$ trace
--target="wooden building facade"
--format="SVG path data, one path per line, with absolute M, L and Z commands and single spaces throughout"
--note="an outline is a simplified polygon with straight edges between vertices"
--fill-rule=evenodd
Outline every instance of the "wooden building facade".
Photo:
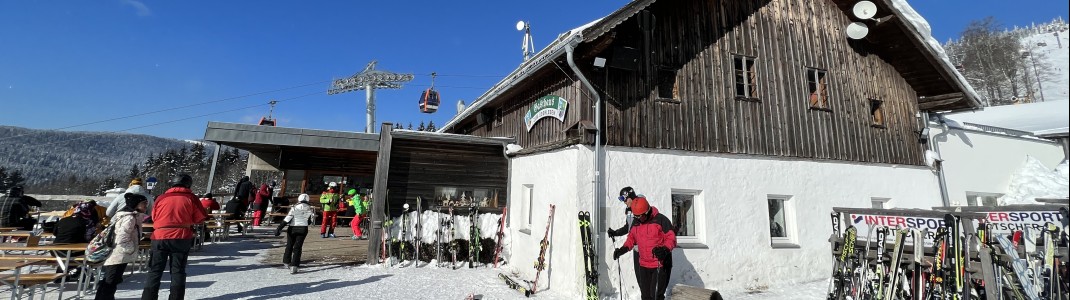
M 605 145 L 890 164 L 922 165 L 924 146 L 918 141 L 922 125 L 917 113 L 928 110 L 949 110 L 975 107 L 977 102 L 944 63 L 912 31 L 912 24 L 888 12 L 892 4 L 877 0 L 881 12 L 867 39 L 851 40 L 843 32 L 844 25 L 857 21 L 848 16 L 853 1 L 713 0 L 705 1 L 634 1 L 611 15 L 581 29 L 583 41 L 576 48 L 576 63 L 604 100 L 603 136 Z M 568 67 L 565 56 L 543 58 L 552 61 L 497 95 L 448 123 L 444 131 L 482 136 L 514 137 L 527 153 L 593 141 L 586 128 L 593 128 L 593 97 Z M 552 94 L 569 100 L 569 109 L 563 121 L 543 120 L 527 130 L 523 119 L 537 98 Z M 593 66 L 596 59 L 607 59 L 605 67 Z

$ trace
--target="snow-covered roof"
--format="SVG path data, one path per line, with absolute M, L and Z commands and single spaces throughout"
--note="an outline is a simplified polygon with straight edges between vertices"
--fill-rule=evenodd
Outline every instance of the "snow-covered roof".
M 504 92 L 511 88 L 529 76 L 565 53 L 566 47 L 571 43 L 577 44 L 583 40 L 582 36 L 582 32 L 586 29 L 602 20 L 601 18 L 560 34 L 553 42 L 522 63 L 521 65 L 479 97 L 469 106 L 452 118 L 444 125 L 436 131 L 443 132 L 453 126 L 458 122 L 468 117 Z
M 924 48 L 940 60 L 938 66 L 954 76 L 954 84 L 960 88 L 969 102 L 975 107 L 980 107 L 980 99 L 979 95 L 968 82 L 963 74 L 958 71 L 938 41 L 932 36 L 931 27 L 926 20 L 909 5 L 906 0 L 888 0 L 893 13 L 901 18 L 913 29 L 911 33 L 924 42 Z
M 982 110 L 953 113 L 944 116 L 959 123 L 968 123 L 985 125 L 1028 132 L 1036 136 L 1067 136 L 1070 125 L 1070 100 L 1064 99 L 1057 101 L 1052 101 L 1024 104 L 987 107 Z

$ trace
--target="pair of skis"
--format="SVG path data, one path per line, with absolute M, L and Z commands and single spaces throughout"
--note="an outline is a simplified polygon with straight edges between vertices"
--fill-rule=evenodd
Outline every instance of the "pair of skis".
M 479 261 L 479 257 L 481 250 L 481 237 L 478 208 L 478 207 L 473 204 L 469 213 L 470 223 L 469 252 L 469 261 L 468 268 L 474 268 Z
M 584 267 L 585 271 L 584 276 L 586 300 L 598 300 L 598 285 L 597 262 L 597 257 L 593 245 L 590 227 L 591 223 L 590 212 L 582 211 L 578 213 L 578 217 L 582 249 L 584 261 Z
M 522 292 L 525 296 L 529 296 L 537 291 L 538 282 L 542 271 L 546 268 L 545 257 L 549 244 L 549 234 L 553 221 L 555 209 L 555 205 L 551 204 L 550 207 L 548 219 L 544 236 L 540 244 L 540 250 L 539 255 L 535 263 L 536 275 L 530 289 L 525 287 L 512 278 L 500 272 L 499 277 L 503 279 L 510 287 Z

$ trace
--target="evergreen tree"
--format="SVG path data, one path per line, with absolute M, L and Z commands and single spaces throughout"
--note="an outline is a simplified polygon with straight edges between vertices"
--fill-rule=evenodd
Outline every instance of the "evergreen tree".
M 6 184 L 7 172 L 5 168 L 1 166 L 0 167 L 0 193 L 6 193 L 7 188 L 8 188 Z
M 436 128 L 432 120 L 431 122 L 430 120 L 428 127 L 427 126 L 427 131 L 434 132 L 432 131 L 436 131 Z
M 422 120 L 421 123 L 420 122 L 418 129 L 417 127 L 417 131 L 425 131 L 426 129 L 425 125 Z
M 411 122 L 409 122 L 407 128 L 409 130 L 413 130 L 413 127 Z
M 22 174 L 21 170 L 13 170 L 8 174 L 4 180 L 4 185 L 5 189 L 10 187 L 23 185 L 26 179 Z
M 132 180 L 141 176 L 141 172 L 139 166 L 139 164 L 135 163 L 131 168 L 128 175 L 127 176 L 127 180 Z

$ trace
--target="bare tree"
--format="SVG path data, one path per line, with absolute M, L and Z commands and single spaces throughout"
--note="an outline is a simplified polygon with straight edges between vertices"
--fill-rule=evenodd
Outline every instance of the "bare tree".
M 987 98 L 986 105 L 994 106 L 1033 101 L 1039 98 L 1035 95 L 1038 90 L 1037 78 L 1043 80 L 1054 75 L 1043 58 L 1043 54 L 1032 51 L 1035 45 L 1023 45 L 1024 39 L 1031 31 L 1027 30 L 1006 31 L 1002 24 L 992 17 L 987 17 L 983 19 L 972 21 L 962 33 L 960 39 L 950 41 L 944 46 L 956 66 L 973 86 Z

